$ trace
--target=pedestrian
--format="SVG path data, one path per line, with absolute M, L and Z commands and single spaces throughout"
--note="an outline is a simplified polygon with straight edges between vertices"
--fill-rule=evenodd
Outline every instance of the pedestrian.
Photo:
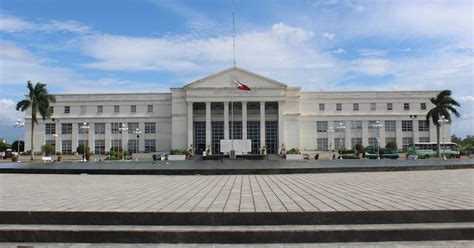
M 206 160 L 206 157 L 207 153 L 205 149 L 202 154 L 203 156 L 203 160 Z

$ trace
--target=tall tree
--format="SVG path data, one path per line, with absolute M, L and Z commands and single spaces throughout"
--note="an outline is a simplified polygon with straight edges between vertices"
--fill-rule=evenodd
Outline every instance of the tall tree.
M 27 99 L 25 99 L 17 103 L 16 110 L 26 111 L 26 110 L 30 109 L 31 113 L 31 135 L 30 159 L 33 160 L 34 158 L 34 130 L 35 124 L 39 124 L 37 117 L 38 112 L 40 114 L 43 120 L 50 118 L 52 114 L 50 108 L 50 103 L 55 103 L 56 101 L 54 96 L 49 94 L 45 84 L 39 82 L 34 85 L 29 80 L 27 83 L 28 92 L 29 91 Z
M 431 103 L 435 105 L 427 114 L 426 119 L 429 123 L 430 118 L 436 127 L 437 135 L 437 156 L 440 157 L 440 125 L 438 122 L 443 115 L 451 124 L 451 114 L 453 114 L 457 117 L 460 117 L 460 113 L 456 109 L 455 107 L 460 107 L 459 103 L 451 97 L 452 93 L 450 90 L 442 90 L 437 96 L 430 99 Z

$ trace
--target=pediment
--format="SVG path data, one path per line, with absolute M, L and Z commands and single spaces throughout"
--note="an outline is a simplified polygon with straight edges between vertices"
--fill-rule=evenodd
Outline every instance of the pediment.
M 244 70 L 236 67 L 232 67 L 217 73 L 195 81 L 182 87 L 185 89 L 215 88 L 230 88 L 234 87 L 233 82 L 233 78 L 246 85 L 253 89 L 264 88 L 285 88 L 288 86 L 278 81 Z

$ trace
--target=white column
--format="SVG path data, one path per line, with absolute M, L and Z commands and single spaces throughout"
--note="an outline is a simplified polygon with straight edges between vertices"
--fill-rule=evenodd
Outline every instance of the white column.
M 413 142 L 418 142 L 419 140 L 419 119 L 415 118 L 414 120 L 413 118 Z
M 230 139 L 229 136 L 229 102 L 224 102 L 224 138 L 225 140 L 229 140 Z
M 369 132 L 368 127 L 368 121 L 362 121 L 362 144 L 364 147 L 368 146 L 368 139 L 369 135 L 368 130 Z
M 247 102 L 242 102 L 242 139 L 247 139 Z
M 206 150 L 208 145 L 211 145 L 211 102 L 206 102 L 206 122 Z
M 193 102 L 188 102 L 187 111 L 187 133 L 188 147 L 190 147 L 193 142 Z
M 139 141 L 138 148 L 140 153 L 143 153 L 145 150 L 145 122 L 140 122 L 139 125 L 139 129 L 140 129 L 142 133 L 140 134 L 139 135 Z
M 93 152 L 94 154 L 95 148 L 95 124 L 89 123 L 88 136 L 88 145 L 92 153 Z
M 106 152 L 110 152 L 111 148 L 111 124 L 110 122 L 106 122 L 105 125 L 105 136 L 104 134 L 105 140 L 105 150 Z
M 55 148 L 56 152 L 62 152 L 62 140 L 61 136 L 62 128 L 62 124 L 57 122 L 56 125 L 56 133 L 59 136 L 55 137 Z
M 265 138 L 265 102 L 261 101 L 260 104 L 260 145 L 261 147 L 265 145 L 266 145 Z
M 397 148 L 401 150 L 403 146 L 403 141 L 402 134 L 403 136 L 402 127 L 402 121 L 400 120 L 396 120 L 396 140 Z
M 283 103 L 284 102 L 280 101 L 278 103 L 278 149 L 277 153 L 279 153 L 280 152 L 282 148 L 282 144 L 284 143 L 284 132 L 283 109 Z
M 345 122 L 345 126 L 346 126 L 344 138 L 345 138 L 345 148 L 347 149 L 351 149 L 351 137 L 352 139 L 351 132 L 352 131 L 351 128 L 352 127 L 351 124 L 352 124 L 351 121 L 346 120 Z
M 79 136 L 78 131 L 79 126 L 78 123 L 74 123 L 73 121 L 72 126 L 72 133 L 71 137 L 72 147 L 72 153 L 76 152 L 78 145 L 78 140 L 81 138 L 84 138 L 84 134 L 80 134 L 80 138 Z

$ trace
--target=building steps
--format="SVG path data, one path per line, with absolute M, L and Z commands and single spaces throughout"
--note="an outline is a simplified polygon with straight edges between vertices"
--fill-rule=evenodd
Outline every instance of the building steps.
M 207 213 L 104 212 L 0 212 L 0 242 L 44 242 L 87 243 L 246 243 L 290 243 L 313 242 L 360 242 L 393 241 L 450 240 L 474 240 L 474 210 L 434 210 L 432 211 L 374 211 L 334 212 L 310 212 L 230 213 Z

